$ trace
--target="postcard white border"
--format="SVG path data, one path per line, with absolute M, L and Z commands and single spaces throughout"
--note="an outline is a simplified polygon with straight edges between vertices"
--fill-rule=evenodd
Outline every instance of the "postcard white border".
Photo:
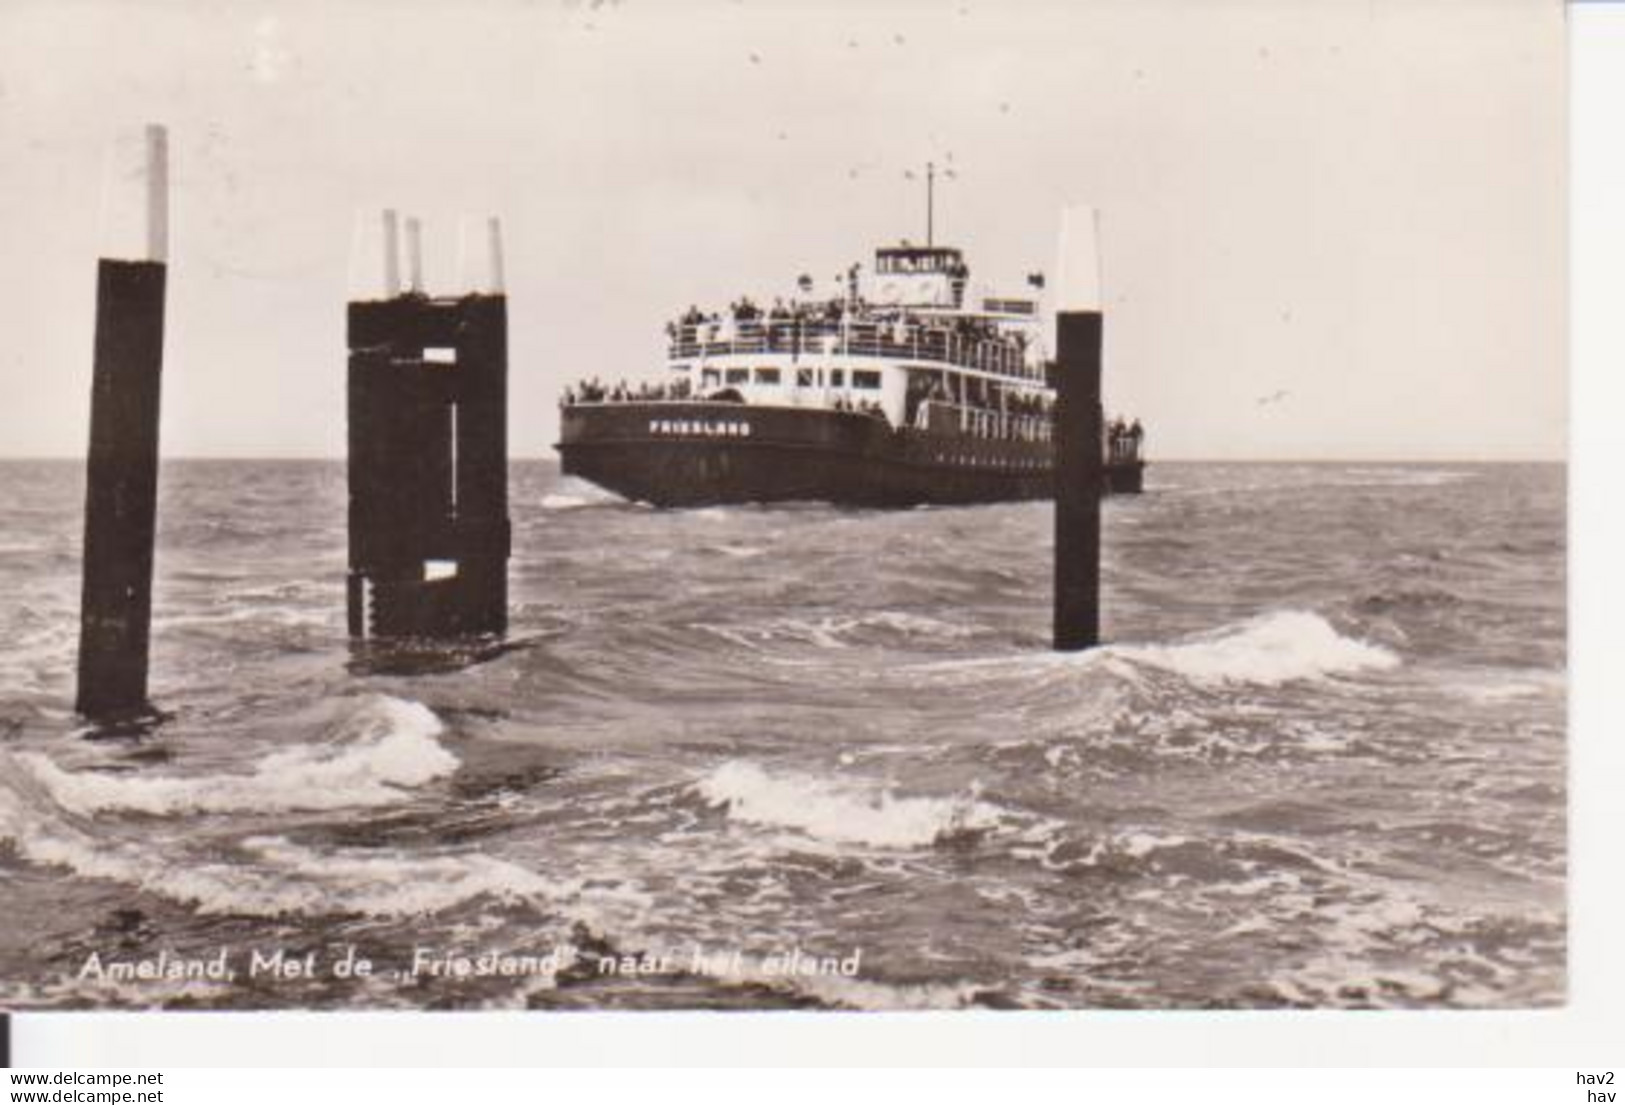
M 1073 1013 L 956 1012 L 936 1014 L 376 1013 L 24 1014 L 13 1018 L 13 1062 L 46 1066 L 662 1065 L 999 1064 L 1113 1066 L 1570 1066 L 1616 1059 L 1625 995 L 1625 896 L 1621 844 L 1625 839 L 1625 585 L 1625 381 L 1625 3 L 1577 3 L 1568 8 L 1570 47 L 1571 645 L 1570 1004 L 1541 1012 Z

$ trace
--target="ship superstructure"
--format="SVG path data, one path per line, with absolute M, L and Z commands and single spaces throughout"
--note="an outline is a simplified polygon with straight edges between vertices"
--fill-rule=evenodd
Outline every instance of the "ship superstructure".
M 745 297 L 716 312 L 692 307 L 667 325 L 666 383 L 636 387 L 588 380 L 564 394 L 560 448 L 564 469 L 628 497 L 664 506 L 803 499 L 869 506 L 1043 498 L 1050 496 L 1052 391 L 1039 300 L 1035 295 L 970 297 L 970 267 L 957 247 L 905 243 L 877 248 L 870 268 L 853 265 L 829 294 L 814 296 L 809 277 L 798 280 L 798 293 L 764 305 Z M 1140 491 L 1143 468 L 1140 425 L 1113 421 L 1103 443 L 1110 492 Z

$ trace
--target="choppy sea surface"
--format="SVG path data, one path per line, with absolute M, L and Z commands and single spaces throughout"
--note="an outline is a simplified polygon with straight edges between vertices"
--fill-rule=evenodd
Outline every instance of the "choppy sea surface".
M 1560 1004 L 1565 996 L 1565 470 L 1559 465 L 1152 464 L 1146 494 L 1105 503 L 1104 648 L 1070 656 L 1048 652 L 1052 507 L 1045 503 L 867 513 L 816 506 L 659 511 L 621 501 L 536 461 L 513 466 L 512 648 L 502 652 L 352 652 L 344 634 L 345 469 L 333 462 L 168 463 L 161 481 L 152 685 L 161 725 L 98 732 L 72 715 L 83 470 L 71 462 L 0 465 L 0 1007 L 838 1008 L 1500 1007 Z M 216 961 L 228 977 L 172 977 Z

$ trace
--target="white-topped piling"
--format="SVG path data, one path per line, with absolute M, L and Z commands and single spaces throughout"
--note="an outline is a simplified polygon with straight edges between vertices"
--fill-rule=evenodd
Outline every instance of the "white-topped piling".
M 89 717 L 107 717 L 141 712 L 147 708 L 164 316 L 169 227 L 167 130 L 150 124 L 138 138 L 125 134 L 114 142 L 105 183 L 101 257 L 98 262 L 93 370 L 87 473 L 76 710 Z
M 1101 499 L 1104 492 L 1102 380 L 1103 306 L 1098 214 L 1090 207 L 1069 207 L 1063 214 L 1054 298 L 1056 338 L 1054 437 L 1055 524 L 1053 646 L 1058 651 L 1074 651 L 1098 645 L 1100 624 L 1100 533 Z

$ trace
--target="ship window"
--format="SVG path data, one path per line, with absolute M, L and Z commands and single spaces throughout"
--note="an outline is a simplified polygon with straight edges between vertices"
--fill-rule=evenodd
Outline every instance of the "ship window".
M 881 388 L 881 375 L 878 371 L 860 370 L 853 370 L 853 387 L 872 390 Z
M 830 384 L 834 387 L 841 387 L 845 386 L 845 373 L 843 369 L 832 369 L 830 372 Z
M 749 378 L 749 370 L 741 368 L 731 368 L 726 370 L 726 383 L 731 384 L 744 384 L 748 382 Z
M 781 371 L 776 368 L 756 368 L 755 373 L 755 383 L 765 385 L 778 385 L 781 381 Z
M 702 370 L 702 386 L 715 386 L 721 382 L 721 378 L 719 370 L 714 368 L 706 368 Z
M 670 366 L 672 371 L 681 372 L 686 372 L 690 370 L 691 365 L 686 363 L 677 363 Z
M 797 370 L 796 383 L 797 387 L 810 387 L 814 386 L 815 376 L 814 370 L 804 368 Z

